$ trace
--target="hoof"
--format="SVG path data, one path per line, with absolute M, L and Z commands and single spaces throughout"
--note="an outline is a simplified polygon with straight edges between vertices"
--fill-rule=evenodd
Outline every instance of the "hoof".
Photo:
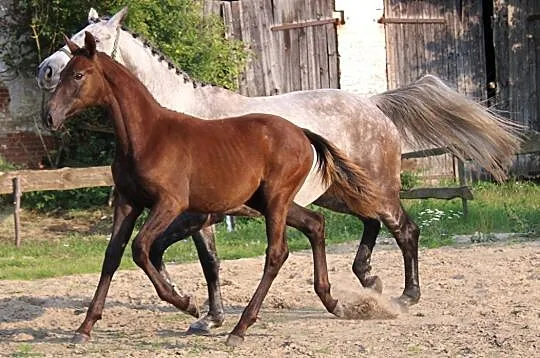
M 331 313 L 337 317 L 341 318 L 345 318 L 345 312 L 344 308 L 340 302 L 338 302 L 336 306 L 332 312 Z
M 377 276 L 373 276 L 369 278 L 368 284 L 365 288 L 369 288 L 380 294 L 382 293 L 383 289 L 383 284 L 381 279 Z
M 197 321 L 192 323 L 186 332 L 189 334 L 202 335 L 209 334 L 212 328 L 216 328 L 222 326 L 223 319 L 219 320 L 220 321 L 213 320 L 211 316 L 207 315 Z
M 392 302 L 398 305 L 402 308 L 406 310 L 409 307 L 415 304 L 419 301 L 419 298 L 416 298 L 403 294 L 399 297 L 396 297 L 392 298 Z
M 185 313 L 186 313 L 196 318 L 200 318 L 200 314 L 197 303 L 194 297 L 190 297 L 189 305 L 185 311 Z
M 78 345 L 87 343 L 90 339 L 90 335 L 85 334 L 77 332 L 76 332 L 72 338 L 71 341 L 71 343 Z
M 233 334 L 229 334 L 226 341 L 226 345 L 232 347 L 237 347 L 241 345 L 243 343 L 244 339 L 244 338 Z

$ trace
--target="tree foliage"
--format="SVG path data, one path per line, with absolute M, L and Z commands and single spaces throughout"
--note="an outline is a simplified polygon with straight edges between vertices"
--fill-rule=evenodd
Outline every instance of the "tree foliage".
M 126 23 L 127 27 L 145 37 L 184 70 L 197 79 L 231 88 L 236 88 L 236 80 L 246 58 L 246 53 L 241 42 L 224 38 L 224 25 L 218 16 L 202 16 L 202 0 L 169 0 L 161 1 L 135 0 L 106 0 L 99 2 L 98 12 L 102 15 L 115 13 L 124 6 L 129 6 L 129 12 Z M 2 60 L 10 67 L 18 72 L 33 73 L 37 64 L 45 57 L 63 45 L 62 34 L 73 34 L 85 26 L 89 8 L 95 6 L 95 1 L 85 0 L 14 0 L 6 9 L 6 15 L 0 21 L 0 31 L 4 34 L 2 44 Z

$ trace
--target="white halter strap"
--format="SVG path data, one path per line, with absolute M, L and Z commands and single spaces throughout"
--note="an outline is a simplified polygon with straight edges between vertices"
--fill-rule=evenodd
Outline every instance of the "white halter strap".
M 114 61 L 118 50 L 118 46 L 121 28 L 118 26 L 117 28 L 115 40 L 113 45 L 113 49 L 110 56 Z M 62 52 L 67 55 L 70 59 L 74 56 L 73 55 L 67 47 L 68 46 L 61 47 L 58 51 Z

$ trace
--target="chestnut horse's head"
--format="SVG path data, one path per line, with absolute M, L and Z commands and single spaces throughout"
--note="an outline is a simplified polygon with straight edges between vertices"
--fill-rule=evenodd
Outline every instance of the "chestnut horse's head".
M 73 56 L 61 73 L 60 77 L 60 81 L 52 97 L 49 101 L 47 110 L 43 114 L 43 120 L 46 126 L 51 129 L 56 130 L 61 127 L 66 119 L 74 115 L 91 106 L 98 106 L 103 104 L 102 99 L 106 97 L 106 87 L 102 70 L 97 60 L 96 43 L 92 34 L 85 32 L 85 46 L 81 48 L 65 36 L 65 41 Z

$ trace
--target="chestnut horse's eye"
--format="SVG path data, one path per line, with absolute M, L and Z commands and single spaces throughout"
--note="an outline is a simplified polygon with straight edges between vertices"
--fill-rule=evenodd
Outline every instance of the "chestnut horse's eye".
M 75 73 L 74 75 L 74 79 L 79 80 L 81 80 L 83 78 L 83 74 L 81 73 Z

